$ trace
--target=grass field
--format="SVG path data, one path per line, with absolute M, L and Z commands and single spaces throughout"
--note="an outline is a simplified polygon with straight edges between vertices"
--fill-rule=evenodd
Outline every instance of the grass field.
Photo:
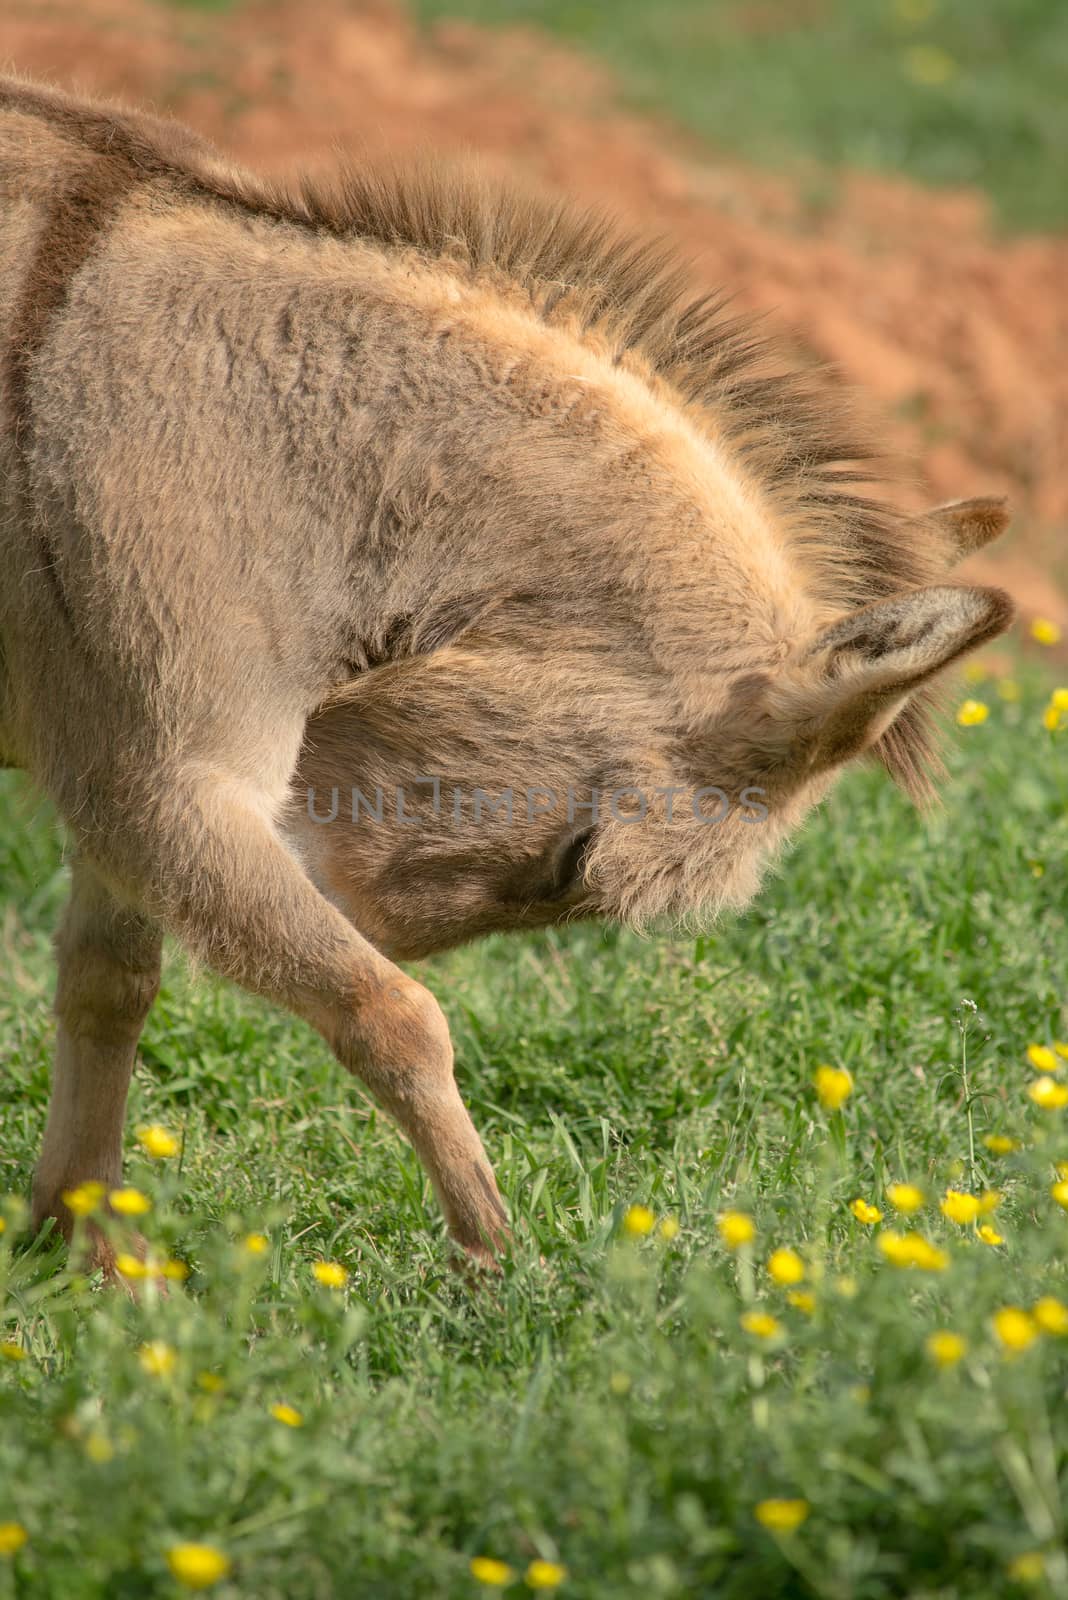
M 828 169 L 842 165 L 905 174 L 927 183 L 976 186 L 988 190 L 1004 223 L 1023 228 L 1063 228 L 1068 222 L 1068 11 L 1060 0 L 655 0 L 415 0 L 415 10 L 426 19 L 461 16 L 486 24 L 534 24 L 610 63 L 633 104 L 668 116 L 729 153 L 806 174 L 825 190 Z
M 1032 662 L 1013 701 L 993 683 L 963 689 L 991 706 L 984 724 L 952 731 L 945 810 L 922 822 L 876 772 L 851 774 L 753 911 L 705 940 L 649 940 L 592 929 L 488 943 L 421 966 L 452 1021 L 462 1081 L 516 1219 L 517 1247 L 499 1279 L 472 1286 L 450 1271 L 435 1206 L 413 1156 L 306 1029 L 173 960 L 144 1039 L 130 1118 L 129 1180 L 153 1202 L 141 1223 L 156 1253 L 190 1269 L 162 1300 L 149 1284 L 139 1304 L 70 1273 L 59 1250 L 29 1242 L 19 1225 L 48 1092 L 50 936 L 65 894 L 52 824 L 9 773 L 0 790 L 0 1191 L 7 1191 L 0 1271 L 0 1595 L 68 1600 L 172 1595 L 202 1578 L 215 1596 L 265 1600 L 460 1600 L 492 1592 L 504 1562 L 520 1595 L 538 1587 L 577 1600 L 665 1597 L 975 1600 L 1006 1594 L 1068 1595 L 1064 1526 L 1068 1444 L 1068 1215 L 1050 1191 L 1068 1151 L 1068 1110 L 1034 1104 L 1028 1046 L 1068 1041 L 1068 736 L 1041 725 L 1053 679 Z M 821 1106 L 812 1079 L 824 1064 L 851 1072 L 856 1087 L 838 1111 Z M 1001 1195 L 996 1208 L 956 1223 L 938 1209 L 946 1189 Z M 138 1154 L 133 1128 L 147 1122 L 174 1132 L 181 1156 Z M 886 1187 L 901 1179 L 924 1188 L 923 1210 L 895 1218 Z M 316 1262 L 338 1262 L 351 1275 L 340 1289 L 316 1281 Z M 1065 1049 L 1043 1097 L 1068 1099 Z M 216 1550 L 186 1560 L 172 1550 L 190 1540 Z M 853 1215 L 857 1198 L 885 1213 L 880 1224 Z

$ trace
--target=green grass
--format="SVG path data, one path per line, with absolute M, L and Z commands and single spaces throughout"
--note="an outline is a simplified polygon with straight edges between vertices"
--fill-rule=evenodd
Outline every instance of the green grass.
M 666 115 L 728 153 L 794 171 L 810 163 L 903 173 L 930 184 L 975 185 L 987 190 L 1006 224 L 1024 228 L 1063 228 L 1068 220 L 1068 7 L 1054 0 L 700 0 L 414 0 L 423 19 L 462 16 L 485 24 L 535 24 L 610 64 L 632 104 Z
M 923 823 L 876 772 L 851 774 L 752 911 L 706 940 L 647 941 L 593 929 L 485 944 L 420 967 L 451 1018 L 463 1085 L 517 1221 L 517 1249 L 498 1280 L 474 1287 L 449 1271 L 437 1212 L 413 1156 L 305 1028 L 172 960 L 145 1038 L 131 1105 L 129 1177 L 155 1199 L 145 1230 L 155 1249 L 190 1264 L 188 1282 L 137 1303 L 72 1274 L 58 1249 L 20 1237 L 16 1198 L 0 1241 L 0 1330 L 26 1357 L 0 1361 L 0 1523 L 19 1522 L 29 1540 L 0 1564 L 0 1597 L 127 1600 L 176 1594 L 165 1553 L 179 1539 L 217 1544 L 234 1565 L 212 1594 L 230 1600 L 470 1600 L 470 1557 L 492 1555 L 522 1572 L 535 1557 L 567 1566 L 561 1600 L 764 1600 L 812 1595 L 834 1600 L 975 1600 L 1022 1592 L 1007 1574 L 1017 1556 L 1042 1553 L 1034 1594 L 1068 1596 L 1063 1517 L 1068 1480 L 1068 1340 L 1049 1335 L 1006 1360 L 990 1327 L 996 1309 L 1068 1294 L 1068 1218 L 1049 1195 L 1056 1159 L 1068 1157 L 1068 1111 L 1040 1111 L 1027 1099 L 1027 1044 L 1068 1039 L 1068 745 L 1039 724 L 1051 680 L 1030 666 L 1018 705 L 987 689 L 989 721 L 952 735 L 945 811 Z M 49 938 L 64 896 L 64 875 L 49 818 L 8 774 L 0 789 L 0 1191 L 25 1195 L 44 1118 L 51 1039 Z M 1002 1189 L 994 1247 L 928 1208 L 914 1222 L 951 1258 L 944 1272 L 897 1269 L 848 1208 L 857 1195 L 884 1206 L 885 1183 L 906 1176 L 928 1191 Z M 802 1252 L 815 1312 L 792 1307 L 762 1265 L 780 1244 Z M 765 1532 L 753 1511 L 767 1497 L 805 1498 L 810 1515 L 793 1536 Z M 822 1111 L 811 1087 L 819 1063 L 848 1067 L 857 1087 L 840 1113 Z M 183 1140 L 181 1160 L 152 1163 L 135 1151 L 134 1126 L 162 1122 Z M 679 1220 L 677 1237 L 628 1238 L 621 1221 L 632 1203 Z M 732 1255 L 716 1231 L 725 1207 L 753 1215 L 756 1243 Z M 970 1342 L 958 1367 L 938 1370 L 924 1344 L 941 1327 Z M 352 1277 L 342 1293 L 317 1286 L 310 1268 L 319 1257 L 344 1262 Z M 781 1330 L 763 1342 L 739 1323 L 754 1305 L 772 1312 Z M 158 1339 L 174 1353 L 170 1372 L 145 1372 L 140 1347 Z M 981 1141 L 991 1131 L 1019 1138 L 1019 1152 L 996 1159 Z M 295 1429 L 270 1413 L 283 1400 L 304 1415 Z M 264 1255 L 243 1248 L 250 1229 L 270 1235 Z

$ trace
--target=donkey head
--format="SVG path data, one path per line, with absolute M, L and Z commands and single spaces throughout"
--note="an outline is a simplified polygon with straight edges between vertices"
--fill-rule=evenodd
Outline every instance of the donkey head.
M 911 790 L 923 787 L 923 701 L 931 680 L 963 655 L 1001 632 L 1012 619 L 1011 601 L 998 589 L 937 585 L 902 592 L 852 611 L 710 680 L 708 713 L 695 717 L 625 607 L 592 599 L 584 622 L 551 595 L 455 610 L 465 621 L 423 632 L 410 653 L 360 674 L 310 721 L 287 827 L 315 880 L 370 939 L 396 958 L 421 955 L 491 932 L 601 915 L 636 922 L 704 917 L 752 897 L 765 864 L 851 759 L 869 751 Z M 945 542 L 945 566 L 1006 526 L 1001 502 L 978 500 L 940 508 L 923 521 L 923 537 Z

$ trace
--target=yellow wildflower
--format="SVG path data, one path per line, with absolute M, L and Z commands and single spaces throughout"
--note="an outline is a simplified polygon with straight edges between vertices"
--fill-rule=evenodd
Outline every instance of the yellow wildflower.
M 906 1215 L 911 1214 L 922 1208 L 925 1203 L 925 1195 L 918 1186 L 904 1181 L 889 1185 L 886 1192 L 888 1201 L 898 1212 Z
M 339 1289 L 344 1287 L 349 1278 L 349 1271 L 338 1262 L 318 1261 L 313 1266 L 313 1275 L 320 1284 L 331 1289 Z
M 1037 617 L 1031 622 L 1030 633 L 1032 638 L 1037 642 L 1046 646 L 1054 646 L 1060 642 L 1062 635 L 1061 626 L 1053 620 L 1043 617 Z
M 1006 677 L 998 681 L 998 693 L 1001 699 L 1008 703 L 1015 703 L 1021 699 L 1022 693 L 1019 683 L 1014 679 Z
M 817 1069 L 814 1080 L 818 1098 L 824 1109 L 832 1112 L 839 1110 L 853 1092 L 854 1082 L 851 1072 L 844 1068 L 838 1068 L 824 1064 Z
M 28 1533 L 23 1525 L 15 1521 L 0 1522 L 0 1557 L 12 1557 L 27 1543 Z
M 159 1269 L 162 1276 L 171 1281 L 184 1281 L 189 1275 L 190 1270 L 187 1264 L 177 1259 L 169 1258 L 162 1263 Z
M 165 1341 L 157 1339 L 142 1345 L 138 1353 L 140 1365 L 145 1372 L 152 1376 L 165 1377 L 172 1373 L 177 1363 L 177 1352 Z
M 487 1586 L 502 1588 L 512 1584 L 516 1575 L 513 1569 L 502 1561 L 487 1557 L 474 1557 L 470 1563 L 470 1571 L 475 1580 Z
M 777 1336 L 781 1326 L 777 1319 L 769 1313 L 760 1311 L 748 1311 L 742 1315 L 740 1319 L 741 1325 L 745 1331 L 761 1339 L 769 1339 Z
M 656 1221 L 654 1213 L 648 1206 L 637 1204 L 629 1207 L 623 1217 L 623 1231 L 629 1238 L 641 1238 L 647 1236 L 653 1231 Z
M 303 1424 L 303 1415 L 295 1408 L 286 1402 L 277 1402 L 270 1407 L 271 1415 L 278 1421 L 287 1426 L 296 1428 Z
M 787 1499 L 774 1498 L 761 1501 L 754 1508 L 754 1516 L 765 1528 L 774 1533 L 788 1534 L 794 1532 L 808 1517 L 810 1509 L 809 1503 L 803 1499 Z
M 125 1187 L 111 1190 L 108 1197 L 112 1209 L 121 1215 L 128 1216 L 143 1215 L 151 1209 L 151 1200 L 135 1187 Z
M 1053 1047 L 1057 1055 L 1063 1059 L 1068 1061 L 1068 1041 L 1054 1041 Z
M 208 1588 L 230 1574 L 232 1564 L 230 1558 L 215 1546 L 197 1542 L 182 1542 L 173 1545 L 166 1551 L 166 1557 L 171 1573 L 180 1584 L 187 1588 L 196 1590 Z
M 933 1245 L 919 1233 L 911 1232 L 903 1235 L 887 1229 L 879 1235 L 878 1245 L 882 1253 L 892 1264 L 901 1268 L 915 1268 L 928 1271 L 940 1271 L 949 1266 L 949 1256 L 945 1251 Z
M 808 1290 L 792 1290 L 787 1295 L 788 1303 L 808 1316 L 814 1314 L 816 1307 L 816 1297 Z
M 1060 1071 L 1061 1064 L 1052 1049 L 1045 1045 L 1033 1043 L 1027 1047 L 1026 1053 L 1029 1063 L 1036 1072 L 1048 1074 Z
M 744 1213 L 736 1211 L 726 1211 L 717 1218 L 717 1227 L 721 1240 L 728 1249 L 734 1251 L 749 1243 L 754 1239 L 756 1231 L 752 1218 Z
M 875 1206 L 859 1197 L 850 1202 L 850 1210 L 857 1220 L 866 1225 L 873 1226 L 882 1220 L 882 1212 Z
M 223 1378 L 217 1374 L 207 1370 L 199 1373 L 196 1379 L 198 1387 L 207 1394 L 213 1394 L 221 1392 L 225 1386 Z
M 784 1285 L 795 1285 L 805 1278 L 805 1266 L 803 1260 L 793 1249 L 783 1247 L 774 1251 L 767 1261 L 767 1269 L 771 1277 L 778 1283 Z
M 978 1197 L 979 1207 L 979 1214 L 985 1216 L 991 1215 L 1000 1205 L 1003 1198 L 1002 1192 L 995 1189 L 984 1189 Z
M 850 1275 L 841 1275 L 835 1281 L 835 1290 L 840 1297 L 850 1301 L 856 1297 L 858 1290 L 857 1281 Z
M 942 1271 L 949 1267 L 949 1256 L 946 1251 L 935 1246 L 922 1236 L 912 1234 L 912 1265 L 923 1271 Z
M 1051 692 L 1050 703 L 1059 711 L 1068 711 L 1068 687 L 1057 687 Z
M 1060 1206 L 1068 1211 L 1068 1180 L 1062 1179 L 1052 1185 L 1050 1192 L 1052 1197 L 1056 1202 Z
M 145 1263 L 141 1259 L 129 1252 L 118 1252 L 115 1257 L 115 1269 L 122 1276 L 129 1279 L 142 1279 L 148 1276 L 149 1270 Z
M 950 1220 L 961 1225 L 974 1221 L 980 1212 L 980 1202 L 976 1196 L 952 1189 L 948 1189 L 940 1204 L 941 1212 Z
M 1027 1585 L 1040 1583 L 1045 1574 L 1045 1562 L 1042 1553 L 1038 1551 L 1023 1552 L 1012 1560 L 1007 1569 L 1008 1577 L 1015 1583 Z
M 106 1191 L 106 1185 L 95 1181 L 87 1181 L 70 1190 L 61 1191 L 61 1199 L 73 1216 L 87 1216 L 98 1207 Z
M 167 1159 L 177 1155 L 180 1147 L 178 1139 L 159 1123 L 139 1127 L 136 1131 L 138 1140 L 141 1146 L 149 1156 L 159 1159 Z
M 991 1133 L 984 1136 L 983 1142 L 988 1151 L 997 1156 L 1009 1154 L 1020 1148 L 1019 1141 L 1009 1136 L 1002 1134 Z
M 27 1358 L 27 1353 L 20 1342 L 10 1339 L 0 1342 L 0 1357 L 11 1362 L 21 1362 Z
M 1059 1109 L 1068 1104 L 1068 1085 L 1056 1082 L 1052 1077 L 1042 1076 L 1035 1080 L 1027 1090 L 1028 1095 L 1037 1106 L 1045 1110 Z
M 115 1452 L 114 1446 L 106 1433 L 98 1429 L 89 1433 L 85 1442 L 85 1453 L 89 1460 L 98 1465 L 105 1465 L 113 1459 Z
M 972 699 L 966 699 L 960 706 L 956 714 L 956 720 L 959 726 L 966 727 L 979 726 L 985 722 L 989 715 L 989 708 L 985 703 Z
M 567 1578 L 567 1569 L 561 1564 L 544 1560 L 533 1560 L 526 1569 L 525 1580 L 530 1589 L 546 1591 L 553 1590 L 560 1586 Z
M 670 1215 L 664 1217 L 659 1224 L 658 1233 L 662 1240 L 669 1243 L 676 1238 L 680 1230 L 680 1225 L 676 1217 Z
M 1043 711 L 1042 722 L 1045 729 L 1051 733 L 1056 733 L 1068 726 L 1068 712 L 1061 711 L 1058 707 L 1051 702 Z
M 992 1319 L 995 1335 L 1006 1352 L 1015 1353 L 1025 1351 L 1039 1336 L 1039 1326 L 1030 1314 L 1018 1307 L 1006 1306 L 998 1310 Z
M 1004 1242 L 1004 1238 L 989 1224 L 978 1225 L 977 1234 L 981 1241 L 990 1246 L 1001 1246 Z
M 269 1240 L 267 1236 L 261 1233 L 250 1233 L 243 1239 L 242 1246 L 246 1253 L 253 1255 L 262 1255 L 269 1249 Z
M 1032 1315 L 1039 1328 L 1045 1333 L 1062 1336 L 1068 1333 L 1068 1306 L 1054 1296 L 1048 1295 L 1040 1298 L 1032 1308 Z
M 948 1330 L 939 1330 L 932 1333 L 925 1342 L 929 1356 L 941 1367 L 949 1367 L 954 1365 L 966 1354 L 967 1342 L 961 1335 Z

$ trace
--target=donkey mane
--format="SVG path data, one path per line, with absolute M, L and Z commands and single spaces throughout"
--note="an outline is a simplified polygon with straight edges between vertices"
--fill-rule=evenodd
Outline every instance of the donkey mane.
M 145 114 L 75 100 L 64 93 L 8 78 L 0 80 L 0 107 L 43 116 L 56 130 L 128 172 L 132 181 L 163 180 L 188 199 L 218 201 L 249 215 L 415 252 L 465 274 L 495 277 L 546 323 L 596 335 L 615 363 L 630 363 L 670 389 L 683 407 L 710 424 L 783 509 L 790 543 L 826 596 L 845 611 L 930 581 L 940 571 L 939 550 L 929 525 L 862 491 L 885 474 L 887 465 L 849 403 L 827 381 L 826 369 L 780 369 L 775 341 L 757 331 L 754 317 L 729 315 L 723 293 L 692 294 L 690 266 L 665 241 L 634 236 L 605 214 L 510 181 L 495 180 L 464 161 L 342 163 L 335 172 L 277 180 L 237 167 L 181 125 Z M 930 695 L 916 695 L 874 750 L 892 777 L 916 800 L 931 794 Z

